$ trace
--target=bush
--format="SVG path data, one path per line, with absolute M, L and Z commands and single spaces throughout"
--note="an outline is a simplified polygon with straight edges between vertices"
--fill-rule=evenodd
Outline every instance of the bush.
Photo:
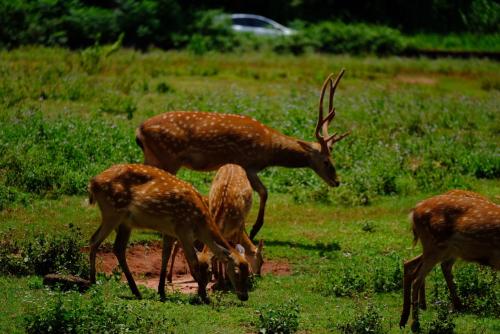
M 340 271 L 329 272 L 321 278 L 317 290 L 319 290 L 322 295 L 327 296 L 331 295 L 339 297 L 350 296 L 354 296 L 365 290 L 368 284 L 367 280 L 363 274 L 353 266 L 348 265 L 338 269 Z
M 339 325 L 338 328 L 342 333 L 349 334 L 354 334 L 373 333 L 373 334 L 386 333 L 383 329 L 382 324 L 383 319 L 379 312 L 373 304 L 369 304 L 366 308 L 357 315 L 351 322 L 344 324 Z
M 96 288 L 84 296 L 74 292 L 64 293 L 57 293 L 55 297 L 48 300 L 41 305 L 29 311 L 24 317 L 25 329 L 27 333 L 76 333 L 107 333 L 111 334 L 132 332 L 141 333 L 151 333 L 156 332 L 173 333 L 176 324 L 175 320 L 162 318 L 157 310 L 153 310 L 150 303 L 140 303 L 140 311 L 136 311 L 133 304 L 128 303 L 112 302 L 105 301 L 105 297 L 100 289 Z
M 259 322 L 258 327 L 259 333 L 268 334 L 289 334 L 294 333 L 297 331 L 299 324 L 299 306 L 295 300 L 291 299 L 279 306 L 270 306 L 272 305 L 264 306 L 259 312 Z
M 375 268 L 372 270 L 373 274 L 373 288 L 376 293 L 384 292 L 399 291 L 402 287 L 403 280 L 402 259 L 398 256 L 384 256 L 382 257 L 378 257 L 375 261 Z
M 469 264 L 456 270 L 455 271 L 455 278 L 457 285 L 458 294 L 462 302 L 467 309 L 475 314 L 486 316 L 500 317 L 500 281 L 495 273 L 492 269 L 483 267 L 473 264 Z
M 382 26 L 375 26 L 363 24 L 347 24 L 339 22 L 324 22 L 307 27 L 306 34 L 309 38 L 314 40 L 318 51 L 333 53 L 339 53 L 360 54 L 373 53 L 382 55 L 397 54 L 401 52 L 404 48 L 404 42 L 401 34 L 398 30 Z
M 437 310 L 437 317 L 429 324 L 428 333 L 431 334 L 453 334 L 455 327 L 453 316 L 451 312 L 449 311 L 447 303 L 441 302 Z
M 239 44 L 238 38 L 231 29 L 230 18 L 217 10 L 210 10 L 206 11 L 199 11 L 194 14 L 193 23 L 185 34 L 177 34 L 175 38 L 176 46 L 185 47 L 196 55 L 200 55 L 210 51 L 228 52 L 237 48 Z
M 70 224 L 68 230 L 62 233 L 51 236 L 43 233 L 38 234 L 19 240 L 12 237 L 9 232 L 1 235 L 0 244 L 0 274 L 25 275 L 35 274 L 38 275 L 44 275 L 50 273 L 63 273 L 77 275 L 84 277 L 88 276 L 89 269 L 88 258 L 81 250 L 86 244 L 83 234 L 80 229 Z

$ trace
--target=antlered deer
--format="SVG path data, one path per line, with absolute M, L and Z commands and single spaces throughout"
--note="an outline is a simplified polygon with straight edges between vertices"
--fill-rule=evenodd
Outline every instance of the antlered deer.
M 263 244 L 260 240 L 258 248 L 253 244 L 249 238 L 245 230 L 245 220 L 251 208 L 252 202 L 252 189 L 247 177 L 244 169 L 238 165 L 230 164 L 226 164 L 219 169 L 212 183 L 208 197 L 208 201 L 211 215 L 216 223 L 221 233 L 230 244 L 240 250 L 245 256 L 250 265 L 250 268 L 253 274 L 260 275 L 263 263 L 262 250 Z M 179 246 L 176 243 L 171 259 L 170 269 L 167 278 L 171 283 L 175 257 Z M 216 263 L 213 268 L 215 272 L 221 275 L 222 271 Z
M 423 249 L 423 254 L 405 263 L 403 289 L 404 300 L 400 326 L 404 326 L 408 319 L 411 307 L 413 311 L 413 320 L 412 329 L 417 330 L 419 326 L 418 317 L 418 308 L 425 304 L 425 295 L 424 285 L 425 277 L 437 263 L 441 263 L 441 267 L 448 286 L 453 304 L 456 309 L 461 307 L 452 274 L 452 267 L 456 258 L 461 258 L 467 261 L 475 262 L 491 267 L 496 270 L 500 270 L 500 206 L 490 201 L 481 195 L 469 191 L 454 190 L 442 195 L 433 197 L 418 203 L 411 213 L 412 226 L 415 242 L 421 241 Z
M 126 262 L 125 252 L 132 228 L 141 228 L 159 231 L 164 236 L 160 280 L 158 290 L 161 298 L 165 299 L 164 287 L 167 262 L 175 239 L 179 240 L 182 245 L 192 273 L 198 284 L 198 294 L 207 301 L 206 290 L 209 278 L 209 262 L 208 249 L 222 262 L 227 263 L 228 275 L 240 300 L 248 300 L 247 283 L 249 272 L 248 263 L 244 257 L 226 241 L 220 233 L 201 196 L 191 185 L 160 169 L 150 166 L 135 164 L 114 165 L 92 179 L 89 186 L 90 203 L 97 202 L 102 216 L 101 225 L 91 238 L 90 253 L 90 282 L 95 283 L 96 277 L 95 260 L 98 247 L 114 229 L 117 233 L 113 249 L 130 287 L 137 298 L 142 298 Z M 197 254 L 193 244 L 198 239 L 206 245 L 204 251 Z
M 333 82 L 331 74 L 324 82 L 320 97 L 318 121 L 314 132 L 318 142 L 308 142 L 284 135 L 274 129 L 270 128 L 251 118 L 245 116 L 204 112 L 168 112 L 146 120 L 136 131 L 136 141 L 143 151 L 145 164 L 156 166 L 174 174 L 183 166 L 195 170 L 204 171 L 215 170 L 228 163 L 236 164 L 242 167 L 246 172 L 252 188 L 259 194 L 260 200 L 258 216 L 249 236 L 253 239 L 262 226 L 267 198 L 267 190 L 257 175 L 258 172 L 269 166 L 279 166 L 295 168 L 302 167 L 312 168 L 328 185 L 335 187 L 339 185 L 337 174 L 330 157 L 333 145 L 349 134 L 328 134 L 328 126 L 335 116 L 335 109 L 333 105 L 333 99 L 336 88 L 344 73 L 343 69 Z M 323 111 L 323 99 L 329 85 L 329 111 L 325 118 Z

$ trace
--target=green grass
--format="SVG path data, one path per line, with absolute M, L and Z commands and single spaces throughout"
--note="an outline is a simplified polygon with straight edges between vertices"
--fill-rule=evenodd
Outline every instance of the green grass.
M 214 303 L 208 306 L 190 305 L 186 297 L 161 304 L 154 291 L 150 291 L 143 302 L 133 300 L 127 285 L 103 281 L 99 291 L 106 295 L 106 303 L 130 307 L 133 312 L 151 312 L 142 316 L 151 321 L 169 321 L 176 324 L 176 332 L 189 333 L 195 328 L 202 332 L 217 332 L 224 333 L 253 331 L 258 321 L 257 310 L 268 304 L 278 305 L 294 297 L 300 307 L 299 324 L 302 331 L 326 333 L 353 319 L 358 309 L 364 308 L 368 301 L 375 305 L 383 318 L 382 323 L 385 330 L 395 333 L 399 332 L 397 324 L 402 302 L 401 292 L 399 288 L 385 292 L 374 292 L 372 273 L 379 269 L 388 274 L 383 274 L 389 281 L 401 260 L 418 254 L 419 249 L 411 247 L 412 237 L 407 219 L 407 212 L 423 195 L 404 198 L 386 198 L 371 206 L 352 209 L 319 204 L 295 204 L 288 195 L 271 195 L 266 223 L 259 237 L 265 240 L 265 258 L 271 260 L 287 260 L 292 268 L 292 276 L 278 276 L 268 275 L 259 280 L 247 303 L 242 303 L 232 294 L 212 298 Z M 90 236 L 98 224 L 97 208 L 85 206 L 83 197 L 69 197 L 56 201 L 36 201 L 32 208 L 3 211 L 1 218 L 8 226 L 16 226 L 20 235 L 26 230 L 46 230 L 49 234 L 65 228 L 70 221 L 81 227 L 86 235 Z M 35 278 L 17 278 L 4 276 L 0 278 L 0 286 L 5 302 L 0 307 L 0 329 L 4 332 L 22 332 L 22 315 L 57 297 L 58 293 L 43 289 L 32 283 Z M 360 275 L 367 285 L 362 291 L 341 297 L 325 292 L 325 284 L 338 284 L 335 278 L 344 276 L 346 268 Z M 456 321 L 458 333 L 472 332 L 480 326 L 487 333 L 494 333 L 500 327 L 500 320 L 466 313 L 458 315 Z M 438 286 L 446 297 L 444 278 L 436 269 L 428 280 L 428 299 L 432 300 L 433 286 Z M 157 236 L 137 231 L 132 235 L 132 242 L 159 240 Z M 436 317 L 436 307 L 431 305 L 430 310 L 422 312 L 424 326 Z M 500 184 L 496 182 L 485 182 L 482 187 L 488 188 L 491 195 L 500 193 Z M 368 220 L 374 229 L 370 232 L 363 229 Z M 472 267 L 459 263 L 456 270 Z M 88 293 L 81 297 L 87 303 L 91 299 Z M 76 297 L 66 294 L 63 300 Z M 256 217 L 254 209 L 250 222 Z
M 263 276 L 247 303 L 240 303 L 232 294 L 213 296 L 213 305 L 191 305 L 188 297 L 176 295 L 163 304 L 153 291 L 146 292 L 146 301 L 134 301 L 127 285 L 103 279 L 94 292 L 82 295 L 54 292 L 41 288 L 39 277 L 0 276 L 0 324 L 0 332 L 23 333 L 25 314 L 45 314 L 61 299 L 70 315 L 88 315 L 98 295 L 105 296 L 102 313 L 96 319 L 96 327 L 106 316 L 133 326 L 118 315 L 125 310 L 146 319 L 140 325 L 143 331 L 160 324 L 181 333 L 245 333 L 258 331 L 259 311 L 294 299 L 299 307 L 299 332 L 325 333 L 338 331 L 341 325 L 351 322 L 371 304 L 381 317 L 384 331 L 397 333 L 402 301 L 399 278 L 402 260 L 417 255 L 420 249 L 411 247 L 412 237 L 407 219 L 408 210 L 419 200 L 454 187 L 473 189 L 499 201 L 500 189 L 499 115 L 498 110 L 500 71 L 499 63 L 483 60 L 444 60 L 306 55 L 298 57 L 269 54 L 210 54 L 195 56 L 187 53 L 153 51 L 146 54 L 124 49 L 103 60 L 96 72 L 85 70 L 80 54 L 60 49 L 24 48 L 0 54 L 0 232 L 7 232 L 20 241 L 41 233 L 56 235 L 74 223 L 88 239 L 98 226 L 99 210 L 86 204 L 86 186 L 89 178 L 115 162 L 141 162 L 141 153 L 134 141 L 134 131 L 138 124 L 153 115 L 170 110 L 201 110 L 250 115 L 287 134 L 312 140 L 320 85 L 328 73 L 347 69 L 336 96 L 337 116 L 333 126 L 337 132 L 352 128 L 352 136 L 336 145 L 333 155 L 343 186 L 329 190 L 311 170 L 272 168 L 260 173 L 270 191 L 266 222 L 259 237 L 265 240 L 265 258 L 272 260 L 287 260 L 292 268 L 291 276 Z M 499 332 L 499 318 L 469 312 L 455 317 L 457 333 Z M 179 176 L 193 183 L 204 193 L 208 190 L 213 174 L 182 170 Z M 445 283 L 440 272 L 435 270 L 429 279 L 428 298 L 434 293 L 446 299 Z M 429 310 L 422 312 L 423 325 L 428 326 L 437 316 L 438 307 L 430 303 Z M 131 242 L 146 242 L 159 239 L 155 234 L 135 231 Z M 476 266 L 457 264 L 458 273 L 469 273 Z M 482 271 L 477 273 L 485 283 L 490 272 Z M 249 222 L 256 218 L 255 204 Z

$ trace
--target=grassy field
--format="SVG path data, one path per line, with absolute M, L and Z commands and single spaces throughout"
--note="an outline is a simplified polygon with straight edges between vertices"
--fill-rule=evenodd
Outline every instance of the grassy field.
M 241 304 L 233 294 L 213 294 L 211 305 L 195 305 L 192 297 L 174 294 L 163 304 L 152 290 L 145 291 L 144 301 L 134 301 L 127 285 L 101 275 L 99 285 L 84 295 L 47 290 L 27 265 L 21 273 L 6 269 L 13 257 L 1 250 L 0 303 L 0 332 L 36 332 L 49 323 L 72 327 L 74 332 L 124 332 L 128 329 L 137 332 L 257 333 L 264 318 L 284 316 L 282 322 L 293 328 L 293 319 L 298 315 L 298 331 L 306 333 L 347 332 L 355 326 L 397 333 L 402 302 L 401 285 L 402 260 L 419 254 L 419 247 L 411 248 L 412 237 L 406 215 L 416 202 L 428 196 L 455 187 L 476 190 L 500 202 L 500 114 L 499 110 L 500 64 L 483 60 L 444 60 L 306 55 L 299 57 L 260 54 L 195 56 L 187 53 L 153 51 L 145 54 L 124 49 L 106 58 L 100 51 L 77 53 L 59 49 L 29 48 L 0 53 L 0 226 L 3 246 L 15 241 L 20 245 L 45 238 L 69 233 L 69 223 L 80 229 L 72 238 L 84 245 L 99 223 L 99 210 L 86 204 L 86 186 L 89 178 L 116 162 L 141 162 L 141 153 L 134 141 L 134 129 L 146 118 L 168 110 L 202 110 L 249 115 L 289 135 L 312 140 L 320 85 L 328 73 L 347 69 L 336 95 L 337 116 L 333 126 L 337 131 L 352 130 L 352 135 L 335 147 L 333 155 L 343 186 L 329 190 L 311 170 L 272 168 L 261 173 L 270 193 L 266 222 L 259 236 L 265 241 L 265 258 L 289 262 L 293 273 L 288 276 L 267 275 L 258 280 L 248 302 Z M 456 269 L 460 293 L 469 302 L 469 311 L 436 321 L 449 302 L 442 273 L 436 269 L 428 279 L 429 309 L 421 313 L 424 330 L 453 321 L 457 333 L 500 332 L 500 283 L 489 270 L 459 262 Z M 213 174 L 182 170 L 179 175 L 206 193 Z M 148 242 L 159 239 L 154 234 L 135 231 L 132 242 Z M 33 244 L 31 258 L 42 257 L 44 247 Z M 249 222 L 255 219 L 255 209 Z

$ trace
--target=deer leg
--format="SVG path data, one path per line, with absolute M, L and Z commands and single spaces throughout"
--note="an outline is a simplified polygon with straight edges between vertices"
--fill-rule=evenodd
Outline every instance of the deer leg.
M 89 277 L 91 284 L 95 284 L 96 280 L 96 264 L 95 266 L 96 258 L 96 254 L 98 249 L 100 245 L 113 230 L 118 223 L 119 225 L 120 219 L 103 218 L 100 226 L 92 236 L 90 242 L 90 250 L 89 254 L 90 262 L 90 270 Z
M 426 310 L 426 295 L 425 290 L 426 292 L 425 285 L 425 280 L 424 280 L 421 287 L 419 291 L 419 305 L 420 309 L 425 310 Z
M 172 253 L 170 256 L 171 261 L 170 264 L 170 268 L 167 275 L 167 281 L 170 283 L 172 283 L 172 277 L 174 270 L 175 259 L 176 257 L 180 246 L 178 242 L 175 242 Z
M 258 216 L 256 221 L 251 230 L 250 235 L 250 239 L 253 240 L 261 228 L 264 222 L 264 218 L 265 208 L 267 200 L 268 195 L 267 190 L 259 178 L 256 173 L 250 172 L 247 171 L 247 176 L 253 189 L 259 194 L 260 199 Z
M 400 321 L 400 327 L 404 327 L 408 320 L 410 314 L 411 306 L 411 287 L 413 282 L 422 263 L 422 254 L 404 263 L 403 293 L 403 309 Z
M 442 271 L 449 289 L 452 302 L 453 306 L 455 310 L 459 310 L 463 309 L 463 307 L 457 293 L 457 289 L 453 279 L 452 268 L 455 261 L 455 259 L 451 259 L 449 260 L 443 261 L 441 264 Z
M 416 278 L 412 285 L 412 321 L 411 329 L 413 332 L 417 332 L 420 330 L 419 315 L 418 317 L 419 309 L 419 295 L 421 287 L 425 280 L 425 278 L 435 265 L 439 262 L 439 258 L 432 253 L 432 257 L 426 257 L 424 255 L 421 266 L 417 270 Z
M 158 291 L 160 295 L 160 299 L 163 301 L 166 299 L 165 294 L 165 281 L 166 271 L 168 260 L 172 252 L 172 247 L 175 241 L 175 239 L 169 236 L 165 235 L 164 234 L 163 239 L 162 260 L 160 274 L 159 282 Z M 171 272 L 169 272 L 170 276 L 170 283 L 171 281 Z M 171 259 L 173 264 L 174 258 Z
M 190 266 L 191 271 L 192 275 L 198 283 L 198 294 L 202 299 L 206 303 L 210 303 L 207 295 L 206 287 L 208 283 L 207 280 L 208 274 L 208 263 L 207 268 L 201 267 L 198 258 L 193 242 L 184 237 L 183 237 L 182 233 L 178 233 L 180 242 L 185 254 L 185 256 Z M 201 272 L 205 269 L 207 272 Z
M 128 226 L 121 224 L 117 230 L 117 234 L 114 245 L 113 250 L 114 253 L 117 258 L 121 268 L 125 275 L 130 288 L 133 294 L 139 299 L 143 298 L 142 297 L 137 287 L 126 261 L 126 248 L 131 234 L 131 230 Z
M 214 257 L 212 257 L 211 262 L 212 268 L 212 272 L 215 280 L 217 281 L 219 279 L 218 262 L 216 258 Z

